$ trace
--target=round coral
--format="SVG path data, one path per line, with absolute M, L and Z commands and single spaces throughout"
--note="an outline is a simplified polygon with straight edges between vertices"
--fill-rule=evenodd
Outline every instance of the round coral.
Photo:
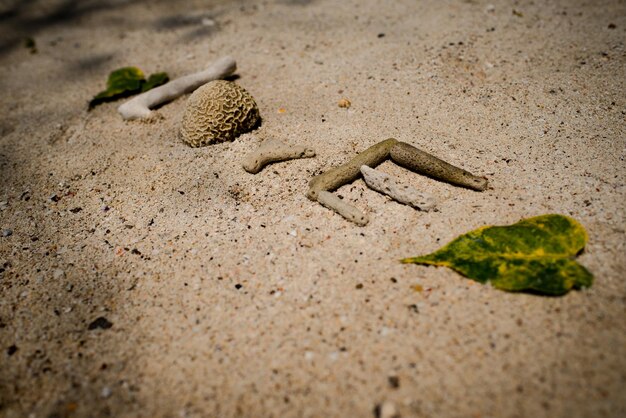
M 260 120 L 260 114 L 254 98 L 244 89 L 235 83 L 223 80 L 214 80 L 195 90 L 188 100 L 185 112 L 183 116 L 180 134 L 183 141 L 194 148 L 220 142 L 231 141 L 238 136 L 255 128 Z

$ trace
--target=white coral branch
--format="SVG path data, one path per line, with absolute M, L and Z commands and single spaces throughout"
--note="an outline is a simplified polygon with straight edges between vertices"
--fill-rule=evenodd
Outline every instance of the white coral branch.
M 427 211 L 433 209 L 436 205 L 435 199 L 431 195 L 419 191 L 407 185 L 400 185 L 397 181 L 387 174 L 363 165 L 360 170 L 367 186 L 379 192 L 389 196 L 393 199 L 399 202 L 413 207 L 420 210 Z
M 236 69 L 236 62 L 232 57 L 227 56 L 218 60 L 213 63 L 203 71 L 187 75 L 171 81 L 159 87 L 152 89 L 133 98 L 119 106 L 118 111 L 122 116 L 126 120 L 146 118 L 152 115 L 150 109 L 160 104 L 173 100 L 182 95 L 196 89 L 200 86 L 210 81 L 226 77 L 233 73 Z

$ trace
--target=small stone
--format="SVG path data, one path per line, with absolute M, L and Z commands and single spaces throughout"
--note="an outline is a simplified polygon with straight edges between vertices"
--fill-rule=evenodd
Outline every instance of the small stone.
M 18 351 L 18 347 L 14 344 L 9 347 L 8 346 L 7 352 L 8 356 L 12 356 L 16 352 Z
M 64 277 L 65 276 L 65 272 L 63 270 L 59 269 L 55 269 L 53 272 L 53 279 L 58 280 Z
M 14 232 L 10 229 L 3 229 L 2 232 L 2 237 L 8 237 L 12 235 L 13 233 Z
M 388 401 L 384 401 L 384 402 L 376 406 L 374 410 L 374 414 L 376 418 L 397 418 L 401 415 L 399 415 L 395 406 L 392 402 Z
M 346 109 L 351 107 L 351 102 L 347 99 L 345 98 L 343 98 L 339 100 L 338 105 L 341 108 L 346 108 Z
M 101 391 L 101 397 L 104 398 L 109 398 L 112 394 L 112 390 L 107 386 L 105 386 Z
M 388 376 L 388 382 L 390 387 L 394 389 L 395 389 L 399 388 L 400 384 L 399 377 L 395 375 L 390 375 L 392 376 Z
M 108 329 L 110 328 L 114 325 L 104 317 L 99 317 L 89 324 L 88 329 L 89 330 L 94 330 L 99 328 L 102 329 Z

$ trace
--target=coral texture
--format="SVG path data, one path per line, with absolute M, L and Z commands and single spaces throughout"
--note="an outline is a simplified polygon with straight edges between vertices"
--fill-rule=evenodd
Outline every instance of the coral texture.
M 234 140 L 238 136 L 251 130 L 260 122 L 260 114 L 256 103 L 252 96 L 244 89 L 235 83 L 223 80 L 215 80 L 204 85 L 196 90 L 190 97 L 182 120 L 181 135 L 182 140 L 192 147 L 198 147 L 216 143 Z

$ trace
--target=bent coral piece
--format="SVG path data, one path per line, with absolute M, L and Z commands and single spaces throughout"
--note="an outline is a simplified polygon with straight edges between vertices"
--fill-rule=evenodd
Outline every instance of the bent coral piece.
M 305 158 L 311 158 L 315 156 L 315 150 L 304 146 L 291 146 L 275 139 L 271 139 L 264 142 L 254 151 L 246 156 L 242 164 L 244 169 L 250 173 L 255 174 L 261 171 L 267 164 L 294 159 Z
M 358 178 L 361 173 L 360 169 L 363 164 L 372 167 L 376 166 L 384 161 L 388 158 L 391 148 L 399 142 L 393 138 L 389 138 L 370 147 L 346 163 L 340 166 L 331 169 L 326 172 L 314 177 L 309 183 L 309 189 L 307 193 L 307 197 L 312 200 L 317 200 L 317 196 L 320 191 L 332 191 Z
M 390 155 L 393 161 L 406 168 L 417 173 L 425 174 L 433 178 L 479 191 L 484 191 L 488 186 L 488 179 L 476 176 L 460 168 L 454 166 L 442 160 L 411 145 L 403 142 L 398 142 L 390 151 Z
M 223 78 L 232 74 L 236 69 L 236 61 L 228 55 L 216 61 L 209 66 L 205 70 L 175 79 L 161 86 L 148 91 L 139 95 L 119 106 L 118 111 L 125 120 L 147 118 L 151 116 L 151 109 L 161 104 L 175 99 L 184 94 L 194 90 L 210 81 Z
M 430 195 L 419 191 L 409 186 L 400 184 L 389 175 L 364 165 L 362 165 L 361 170 L 365 183 L 372 189 L 389 196 L 393 199 L 399 202 L 420 210 L 428 211 L 434 208 L 436 204 L 434 198 Z
M 582 251 L 587 241 L 587 234 L 582 225 L 572 218 L 556 214 L 551 214 L 526 219 L 512 225 L 483 227 L 460 236 L 434 253 L 423 256 L 403 259 L 402 262 L 450 267 L 465 276 L 482 283 L 490 282 L 495 288 L 508 291 L 526 291 L 554 296 L 565 294 L 571 289 L 590 287 L 593 281 L 593 276 L 586 268 L 576 262 L 573 258 Z
M 330 192 L 321 190 L 317 194 L 317 201 L 324 206 L 334 211 L 346 219 L 360 226 L 365 226 L 369 221 L 367 215 L 362 212 L 357 208 L 344 201 L 337 196 Z

